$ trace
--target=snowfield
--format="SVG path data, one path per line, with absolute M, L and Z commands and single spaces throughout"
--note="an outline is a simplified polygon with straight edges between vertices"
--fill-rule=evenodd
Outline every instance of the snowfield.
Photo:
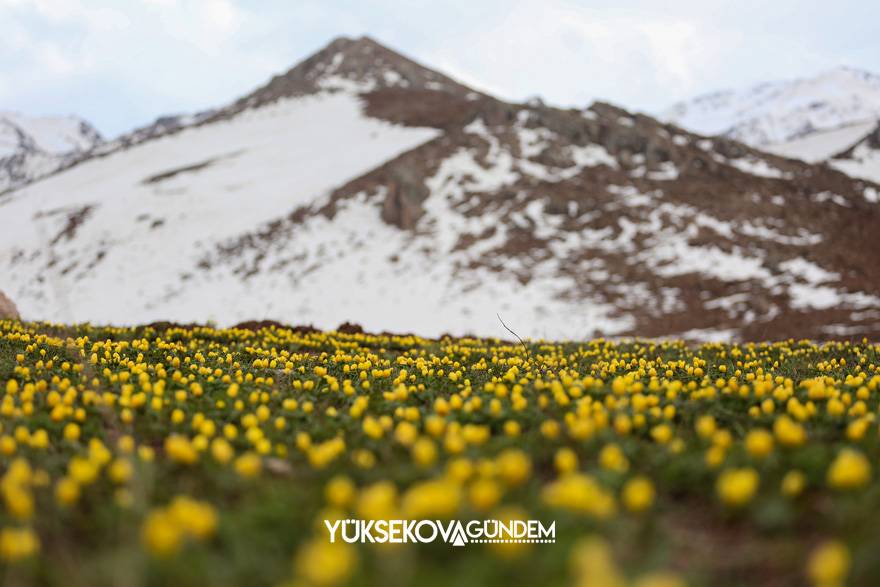
M 745 89 L 719 91 L 675 104 L 659 114 L 660 118 L 705 135 L 725 135 L 754 146 L 774 145 L 799 138 L 817 130 L 836 129 L 850 124 L 876 120 L 880 115 L 880 76 L 847 67 L 840 67 L 811 78 L 762 83 Z
M 871 149 L 868 144 L 862 143 L 857 146 L 853 151 L 851 158 L 845 159 L 833 159 L 829 161 L 832 166 L 853 177 L 860 177 L 880 184 L 880 149 Z
M 880 123 L 880 76 L 851 68 L 841 67 L 812 78 L 763 83 L 746 89 L 716 92 L 678 103 L 661 113 L 660 117 L 690 130 L 707 135 L 724 135 L 777 155 L 813 163 L 825 162 L 852 177 L 880 182 L 880 152 L 861 143 Z M 852 158 L 840 159 L 834 158 L 856 145 Z M 770 169 L 767 177 L 773 177 L 774 170 Z
M 766 151 L 782 156 L 799 159 L 812 163 L 823 161 L 847 149 L 860 140 L 874 128 L 876 121 L 871 120 L 846 125 L 838 128 L 811 133 L 803 137 L 776 144 L 765 146 Z
M 258 289 L 247 295 L 213 295 L 232 286 L 227 283 L 205 283 L 212 291 L 188 286 L 184 296 L 177 276 L 193 272 L 200 257 L 221 239 L 244 232 L 313 200 L 396 155 L 434 137 L 438 131 L 396 126 L 363 116 L 357 97 L 337 92 L 290 100 L 245 113 L 227 121 L 195 128 L 94 159 L 0 199 L 0 215 L 28 220 L 10 224 L 0 235 L 0 272 L 11 277 L 2 285 L 18 303 L 22 314 L 54 320 L 124 323 L 147 322 L 156 319 L 207 320 L 225 317 L 226 321 L 272 313 Z M 63 232 L 72 215 L 83 219 L 69 234 Z M 291 290 L 290 305 L 297 306 L 301 293 Z

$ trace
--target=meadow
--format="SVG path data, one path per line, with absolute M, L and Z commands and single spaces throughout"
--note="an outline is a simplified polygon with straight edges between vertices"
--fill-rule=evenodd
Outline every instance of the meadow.
M 880 584 L 880 485 L 877 479 L 880 345 L 858 342 L 783 341 L 770 343 L 688 345 L 680 341 L 510 342 L 496 339 L 444 338 L 440 340 L 259 325 L 230 329 L 166 325 L 120 328 L 0 321 L 0 582 L 5 585 L 255 585 L 568 585 L 578 587 L 676 587 L 684 585 L 813 585 L 819 587 Z M 324 520 L 538 520 L 555 523 L 555 544 L 353 544 L 329 541 Z

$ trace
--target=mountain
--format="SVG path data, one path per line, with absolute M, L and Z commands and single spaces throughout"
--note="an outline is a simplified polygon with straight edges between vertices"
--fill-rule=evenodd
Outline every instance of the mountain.
M 522 336 L 580 339 L 595 335 L 685 336 L 689 338 L 876 337 L 880 330 L 880 258 L 867 247 L 880 223 L 879 186 L 828 167 L 770 155 L 728 138 L 710 138 L 601 102 L 582 110 L 506 102 L 468 88 L 365 37 L 339 40 L 247 95 L 213 111 L 145 127 L 51 176 L 0 197 L 0 218 L 10 219 L 0 234 L 0 284 L 28 318 L 119 323 L 272 320 L 330 328 L 349 320 L 375 331 L 504 335 L 497 313 Z
M 19 186 L 51 173 L 93 149 L 101 143 L 102 139 L 97 130 L 84 120 L 74 117 L 31 117 L 11 112 L 0 112 L 0 193 L 12 188 Z
M 757 147 L 784 143 L 810 135 L 818 131 L 827 131 L 880 119 L 880 76 L 853 68 L 840 67 L 811 78 L 762 83 L 745 89 L 715 92 L 677 103 L 661 113 L 659 117 L 701 134 L 726 136 Z
M 801 159 L 811 163 L 824 162 L 853 176 L 880 182 L 880 155 L 869 145 L 870 137 L 880 123 L 880 76 L 851 68 L 841 67 L 812 78 L 764 83 L 742 90 L 729 90 L 705 95 L 676 104 L 662 113 L 659 117 L 699 133 L 729 137 L 781 156 Z M 863 145 L 857 152 L 856 145 Z
M 424 67 L 366 37 L 358 40 L 338 38 L 324 48 L 283 74 L 275 76 L 263 86 L 223 108 L 203 111 L 192 115 L 177 115 L 162 117 L 150 125 L 137 129 L 103 145 L 96 153 L 101 155 L 203 124 L 209 124 L 228 119 L 245 110 L 254 110 L 281 100 L 323 93 L 344 91 L 349 94 L 361 94 L 392 87 L 439 91 L 459 96 L 477 93 L 447 77 Z

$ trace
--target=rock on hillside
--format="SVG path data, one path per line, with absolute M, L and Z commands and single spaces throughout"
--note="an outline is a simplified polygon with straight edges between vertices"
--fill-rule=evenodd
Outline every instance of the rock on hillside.
M 20 316 L 13 302 L 0 290 L 0 319 L 19 319 Z

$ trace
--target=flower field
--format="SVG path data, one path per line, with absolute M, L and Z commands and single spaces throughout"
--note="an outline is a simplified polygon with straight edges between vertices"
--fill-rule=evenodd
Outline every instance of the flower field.
M 877 480 L 880 346 L 865 342 L 816 344 L 803 341 L 736 345 L 641 341 L 519 344 L 495 340 L 331 333 L 271 326 L 255 329 L 161 326 L 123 329 L 0 321 L 0 583 L 7 585 L 299 585 L 538 585 L 670 587 L 682 585 L 880 585 L 880 484 Z M 344 520 L 536 520 L 555 524 L 555 543 L 373 544 L 330 542 L 325 521 Z

